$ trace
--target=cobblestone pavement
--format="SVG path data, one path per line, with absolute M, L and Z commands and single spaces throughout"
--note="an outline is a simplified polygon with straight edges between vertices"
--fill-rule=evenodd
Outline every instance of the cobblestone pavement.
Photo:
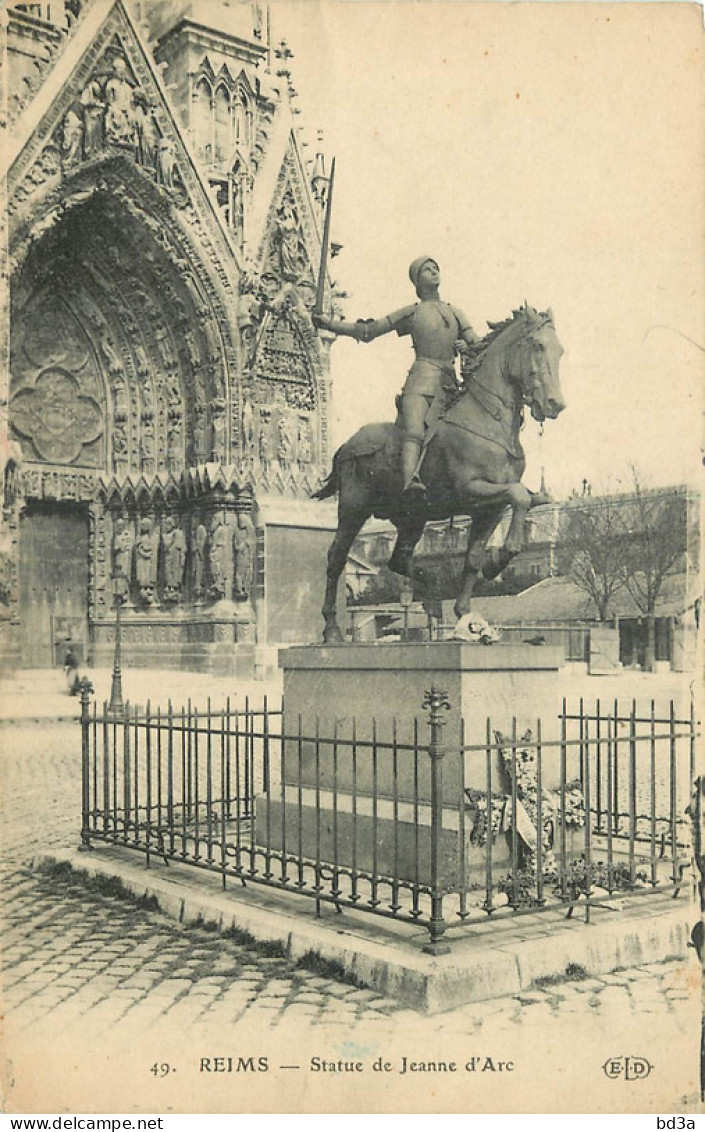
M 76 724 L 3 728 L 0 761 L 2 871 L 5 928 L 0 981 L 4 990 L 5 1012 L 20 1032 L 30 1033 L 50 1020 L 67 1027 L 79 1023 L 84 1034 L 138 1025 L 142 1033 L 167 1021 L 174 1031 L 233 1033 L 233 1027 L 252 1023 L 252 1032 L 275 1034 L 288 1028 L 298 1035 L 344 1032 L 347 1039 L 397 1040 L 419 1025 L 417 1014 L 382 996 L 333 978 L 329 971 L 308 969 L 239 939 L 223 937 L 196 927 L 183 928 L 157 911 L 85 882 L 59 868 L 50 873 L 30 868 L 32 854 L 47 847 L 75 847 L 79 825 L 79 733 Z M 474 1004 L 423 1021 L 424 1035 L 525 1042 L 535 1027 L 549 1028 L 559 1048 L 561 1029 L 594 1024 L 596 1031 L 629 1021 L 640 1033 L 666 1029 L 691 1043 L 697 1028 L 697 967 L 692 959 L 668 961 L 601 977 L 576 979 L 540 987 L 515 997 Z

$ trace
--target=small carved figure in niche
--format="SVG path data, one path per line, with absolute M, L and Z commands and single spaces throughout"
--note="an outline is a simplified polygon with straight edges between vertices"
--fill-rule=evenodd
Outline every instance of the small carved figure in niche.
M 105 136 L 109 143 L 119 145 L 133 145 L 135 131 L 132 114 L 133 104 L 133 89 L 128 74 L 127 63 L 122 56 L 116 55 L 113 61 L 113 75 L 105 85 L 105 96 L 107 104 L 105 119 Z
M 109 373 L 115 375 L 122 373 L 122 368 L 120 360 L 116 352 L 110 333 L 105 329 L 100 337 L 100 350 L 107 364 Z
M 116 419 L 113 428 L 113 457 L 116 470 L 120 470 L 128 463 L 128 442 L 126 422 L 124 419 Z
M 241 285 L 238 307 L 238 323 L 243 361 L 245 368 L 251 364 L 254 352 L 257 325 L 261 314 L 260 303 L 254 292 L 254 282 L 250 277 L 244 276 Z
M 133 531 L 129 520 L 123 517 L 118 517 L 115 523 L 112 552 L 113 573 L 123 577 L 130 581 L 132 573 L 132 560 L 134 541 Z
M 272 462 L 273 456 L 273 439 L 271 433 L 269 422 L 261 420 L 260 427 L 258 451 L 260 463 L 266 468 Z
M 189 328 L 184 332 L 184 341 L 185 339 L 188 354 L 191 365 L 195 368 L 199 366 L 202 360 L 197 337 L 193 329 Z
M 176 416 L 170 416 L 167 427 L 167 467 L 170 472 L 177 472 L 181 467 L 183 462 L 182 445 L 182 421 L 180 417 Z
M 212 459 L 215 461 L 224 460 L 225 456 L 225 403 L 223 399 L 219 398 L 215 398 L 212 403 Z
M 242 433 L 243 451 L 246 458 L 252 458 L 254 449 L 255 437 L 255 429 L 253 409 L 249 399 L 245 399 L 243 403 L 242 412 Z
M 177 602 L 181 601 L 186 551 L 186 542 L 184 534 L 173 516 L 168 515 L 164 518 L 162 537 L 164 572 L 164 599 L 171 602 Z
M 157 540 L 154 533 L 151 520 L 144 516 L 139 522 L 139 535 L 135 545 L 135 576 L 141 600 L 146 605 L 152 604 L 157 580 Z
M 195 461 L 199 463 L 207 459 L 207 452 L 208 424 L 203 406 L 197 406 L 193 426 L 193 449 Z
M 277 422 L 278 443 L 277 452 L 277 457 L 279 461 L 283 466 L 287 466 L 291 464 L 294 458 L 294 440 L 292 422 L 282 415 Z
M 245 513 L 239 513 L 232 540 L 234 564 L 234 587 L 233 596 L 236 601 L 246 601 L 250 599 L 253 587 L 256 553 L 256 537 L 254 527 L 250 516 Z
M 168 329 L 163 323 L 159 322 L 155 325 L 154 334 L 158 347 L 161 359 L 165 367 L 168 368 L 175 366 L 177 360 L 175 356 Z
M 117 418 L 125 419 L 128 411 L 128 403 L 125 376 L 121 373 L 114 381 L 112 387 L 113 397 L 114 413 Z
M 285 198 L 277 213 L 275 240 L 279 258 L 279 268 L 284 279 L 294 281 L 306 270 L 307 256 L 302 236 L 300 223 L 292 201 Z
M 228 533 L 225 518 L 221 513 L 217 512 L 212 516 L 208 548 L 209 554 L 209 564 L 211 583 L 209 591 L 209 596 L 214 599 L 220 599 L 226 596 L 227 575 Z
M 105 109 L 105 105 L 102 98 L 99 83 L 93 79 L 82 92 L 81 99 L 85 131 L 83 148 L 84 156 L 89 158 L 100 152 L 103 147 L 103 124 Z
M 299 418 L 297 439 L 298 441 L 298 463 L 304 464 L 312 462 L 312 443 L 311 426 L 310 421 L 306 418 Z
M 149 474 L 154 473 L 155 459 L 155 443 L 154 420 L 150 415 L 142 418 L 141 440 L 140 442 L 141 470 Z
M 179 178 L 175 147 L 171 140 L 165 137 L 160 137 L 158 144 L 158 167 L 159 181 L 166 189 L 174 189 L 179 187 Z
M 137 90 L 134 94 L 134 105 L 133 112 L 136 136 L 136 160 L 143 167 L 153 172 L 156 170 L 160 137 L 152 111 L 143 92 Z
M 207 531 L 204 523 L 198 523 L 195 528 L 192 540 L 192 575 L 193 593 L 196 600 L 202 600 L 204 591 L 204 572 L 207 537 Z
M 80 105 L 74 102 L 70 107 L 64 118 L 63 124 L 62 151 L 63 159 L 66 164 L 73 164 L 79 161 L 82 151 L 84 132 L 84 127 Z

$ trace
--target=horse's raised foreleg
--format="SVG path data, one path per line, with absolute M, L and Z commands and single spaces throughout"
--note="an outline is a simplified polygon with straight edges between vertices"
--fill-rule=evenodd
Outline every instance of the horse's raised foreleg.
M 473 513 L 473 525 L 466 557 L 462 588 L 455 607 L 455 612 L 459 617 L 469 611 L 473 592 L 479 571 L 488 579 L 497 577 L 524 546 L 524 521 L 531 505 L 531 494 L 522 484 L 517 482 L 501 484 L 475 479 L 463 484 L 463 500 L 469 512 Z M 512 508 L 512 516 L 508 533 L 503 546 L 492 561 L 488 561 L 486 553 L 486 543 L 501 517 L 502 512 L 507 505 Z M 477 513 L 477 503 L 483 504 L 483 510 Z
M 403 576 L 410 577 L 414 550 L 425 528 L 425 519 L 410 517 L 393 520 L 397 533 L 397 537 L 394 549 L 388 563 L 388 568 L 394 572 Z
M 478 577 L 483 574 L 486 560 L 486 544 L 501 518 L 505 506 L 501 503 L 498 507 L 474 513 L 465 556 L 461 588 L 453 608 L 458 619 L 470 610 L 474 590 Z
M 328 552 L 327 567 L 327 581 L 323 608 L 324 626 L 323 643 L 342 643 L 344 638 L 337 621 L 337 596 L 339 580 L 345 566 L 348 554 L 357 535 L 369 515 L 369 510 L 357 510 L 343 515 L 341 507 L 338 529 Z

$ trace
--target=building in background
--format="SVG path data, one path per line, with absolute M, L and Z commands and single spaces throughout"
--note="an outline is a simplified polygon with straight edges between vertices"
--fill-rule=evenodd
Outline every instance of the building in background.
M 67 0 L 7 7 L 7 109 L 3 145 L 8 206 L 3 233 L 6 258 L 2 355 L 6 417 L 2 422 L 3 509 L 0 642 L 5 662 L 37 668 L 60 663 L 69 643 L 98 665 L 110 662 L 114 631 L 113 592 L 124 584 L 123 649 L 127 663 L 229 672 L 251 669 L 256 648 L 317 639 L 327 549 L 335 512 L 307 499 L 329 465 L 329 342 L 315 333 L 312 321 L 328 176 L 320 145 L 305 152 L 286 44 L 273 45 L 267 8 L 224 0 Z M 334 301 L 326 278 L 326 303 Z

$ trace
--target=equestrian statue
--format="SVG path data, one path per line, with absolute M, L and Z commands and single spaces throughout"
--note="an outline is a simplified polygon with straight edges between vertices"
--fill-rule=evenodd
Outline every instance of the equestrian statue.
M 335 614 L 338 583 L 352 545 L 365 521 L 372 516 L 389 520 L 397 530 L 396 544 L 388 564 L 391 571 L 410 577 L 413 553 L 427 522 L 461 515 L 473 518 L 455 610 L 458 619 L 470 610 L 473 591 L 480 574 L 489 580 L 499 575 L 524 546 L 524 520 L 531 507 L 547 501 L 544 496 L 530 492 L 521 482 L 526 460 L 519 438 L 526 405 L 537 422 L 556 418 L 565 406 L 557 374 L 563 348 L 557 338 L 552 311 L 540 312 L 525 304 L 479 339 L 461 311 L 439 298 L 440 272 L 436 259 L 420 255 L 408 271 L 419 301 L 379 320 L 342 322 L 323 317 L 321 280 L 313 321 L 319 329 L 369 342 L 390 331 L 410 336 L 416 357 L 397 402 L 397 422 L 365 425 L 334 454 L 332 471 L 313 498 L 322 499 L 338 495 L 338 529 L 328 554 L 327 584 L 323 609 L 325 643 L 340 643 L 343 639 Z M 507 507 L 513 511 L 507 535 L 499 552 L 490 558 L 486 545 Z M 462 358 L 460 384 L 455 374 L 455 357 Z

